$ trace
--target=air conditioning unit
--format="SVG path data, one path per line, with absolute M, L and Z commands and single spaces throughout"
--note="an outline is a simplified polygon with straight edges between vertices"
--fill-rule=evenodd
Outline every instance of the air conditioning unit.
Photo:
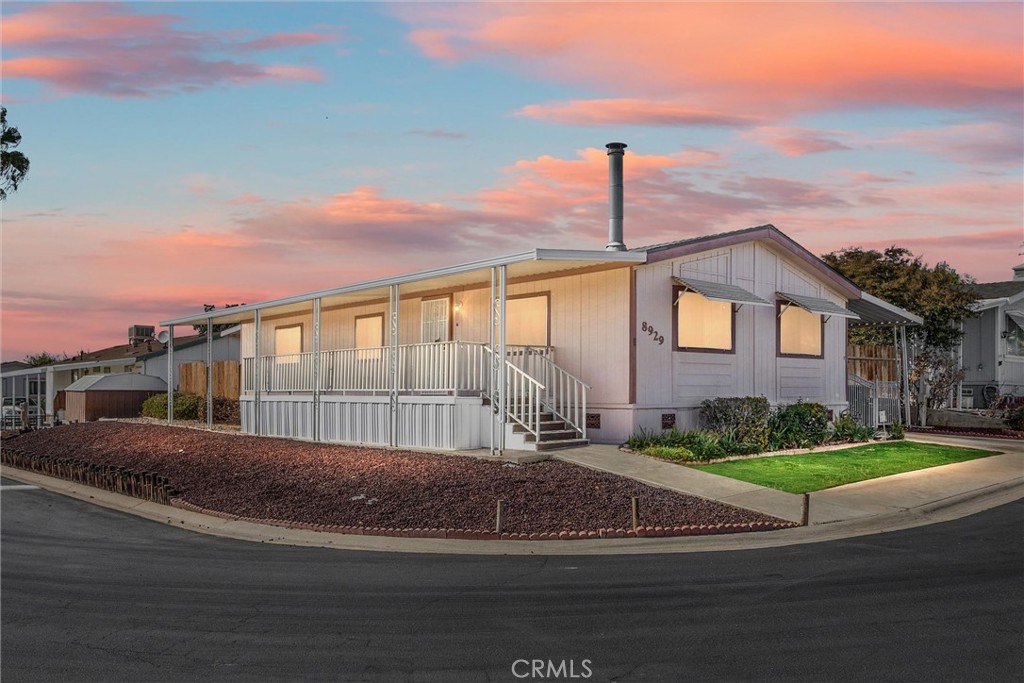
M 129 342 L 144 341 L 154 338 L 155 332 L 155 326 L 149 325 L 133 325 L 128 328 L 128 332 Z

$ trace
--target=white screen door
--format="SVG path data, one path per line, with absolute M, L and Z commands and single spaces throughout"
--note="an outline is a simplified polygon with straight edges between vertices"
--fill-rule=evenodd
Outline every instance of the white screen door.
M 449 298 L 441 298 L 422 301 L 422 342 L 427 343 L 449 341 Z

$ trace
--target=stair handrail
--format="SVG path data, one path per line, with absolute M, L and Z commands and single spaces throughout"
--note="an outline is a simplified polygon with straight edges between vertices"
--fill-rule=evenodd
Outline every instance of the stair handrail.
M 513 420 L 524 428 L 538 440 L 540 433 L 540 417 L 542 410 L 542 397 L 546 386 L 516 366 L 506 358 L 504 362 L 506 374 L 506 395 L 504 399 L 505 415 Z M 492 359 L 497 354 L 487 346 L 482 346 Z M 494 390 L 493 385 L 490 389 L 490 394 L 493 402 Z
M 552 361 L 547 354 L 536 354 L 544 368 L 544 375 L 546 380 L 546 392 L 541 399 L 545 408 L 579 433 L 583 439 L 587 439 L 586 415 L 587 393 L 592 387 Z

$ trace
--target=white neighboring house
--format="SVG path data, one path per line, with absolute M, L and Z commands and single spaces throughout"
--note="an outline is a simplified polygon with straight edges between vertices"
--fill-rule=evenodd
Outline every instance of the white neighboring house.
M 151 375 L 164 379 L 168 376 L 167 353 L 166 345 L 154 339 L 136 341 L 91 352 L 83 352 L 70 359 L 47 366 L 8 368 L 9 363 L 4 363 L 3 378 L 4 400 L 23 401 L 27 396 L 43 407 L 42 420 L 52 422 L 62 406 L 56 405 L 58 394 L 74 382 L 91 374 L 132 373 Z M 174 357 L 174 387 L 181 363 L 206 361 L 206 336 L 201 333 L 178 339 Z M 213 360 L 239 360 L 239 326 L 234 326 L 215 333 L 213 339 Z
M 964 319 L 960 348 L 961 367 L 966 371 L 961 391 L 961 407 L 985 408 L 997 394 L 1024 397 L 1024 263 L 1015 267 L 1013 280 L 972 285 L 972 290 L 979 298 L 975 305 L 975 317 Z

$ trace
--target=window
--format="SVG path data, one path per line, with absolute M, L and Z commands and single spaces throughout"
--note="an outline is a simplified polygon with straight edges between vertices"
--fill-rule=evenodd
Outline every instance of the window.
M 780 312 L 778 326 L 778 354 L 786 356 L 822 357 L 824 327 L 821 314 L 812 313 L 794 304 L 786 302 L 780 302 L 779 306 Z
M 734 351 L 734 317 L 733 304 L 725 301 L 713 301 L 694 291 L 687 291 L 677 287 L 673 291 L 676 297 L 675 317 L 676 348 L 680 350 L 722 352 L 730 353 Z
M 545 347 L 549 345 L 548 326 L 548 294 L 509 298 L 506 303 L 506 344 L 512 345 Z
M 383 333 L 384 323 L 384 314 L 374 314 L 355 318 L 355 345 L 357 349 L 378 349 L 384 346 L 384 337 Z M 382 358 L 379 351 L 359 351 L 356 357 L 361 360 Z
M 1005 322 L 1006 324 L 1006 354 L 1016 356 L 1024 356 L 1024 329 L 1016 316 L 1021 314 L 1014 314 L 1014 318 L 1007 314 Z
M 298 362 L 297 354 L 302 353 L 302 325 L 294 325 L 279 327 L 275 327 L 275 342 L 274 351 L 275 355 L 279 357 L 277 362 Z M 280 356 L 292 356 L 292 358 L 281 359 Z

